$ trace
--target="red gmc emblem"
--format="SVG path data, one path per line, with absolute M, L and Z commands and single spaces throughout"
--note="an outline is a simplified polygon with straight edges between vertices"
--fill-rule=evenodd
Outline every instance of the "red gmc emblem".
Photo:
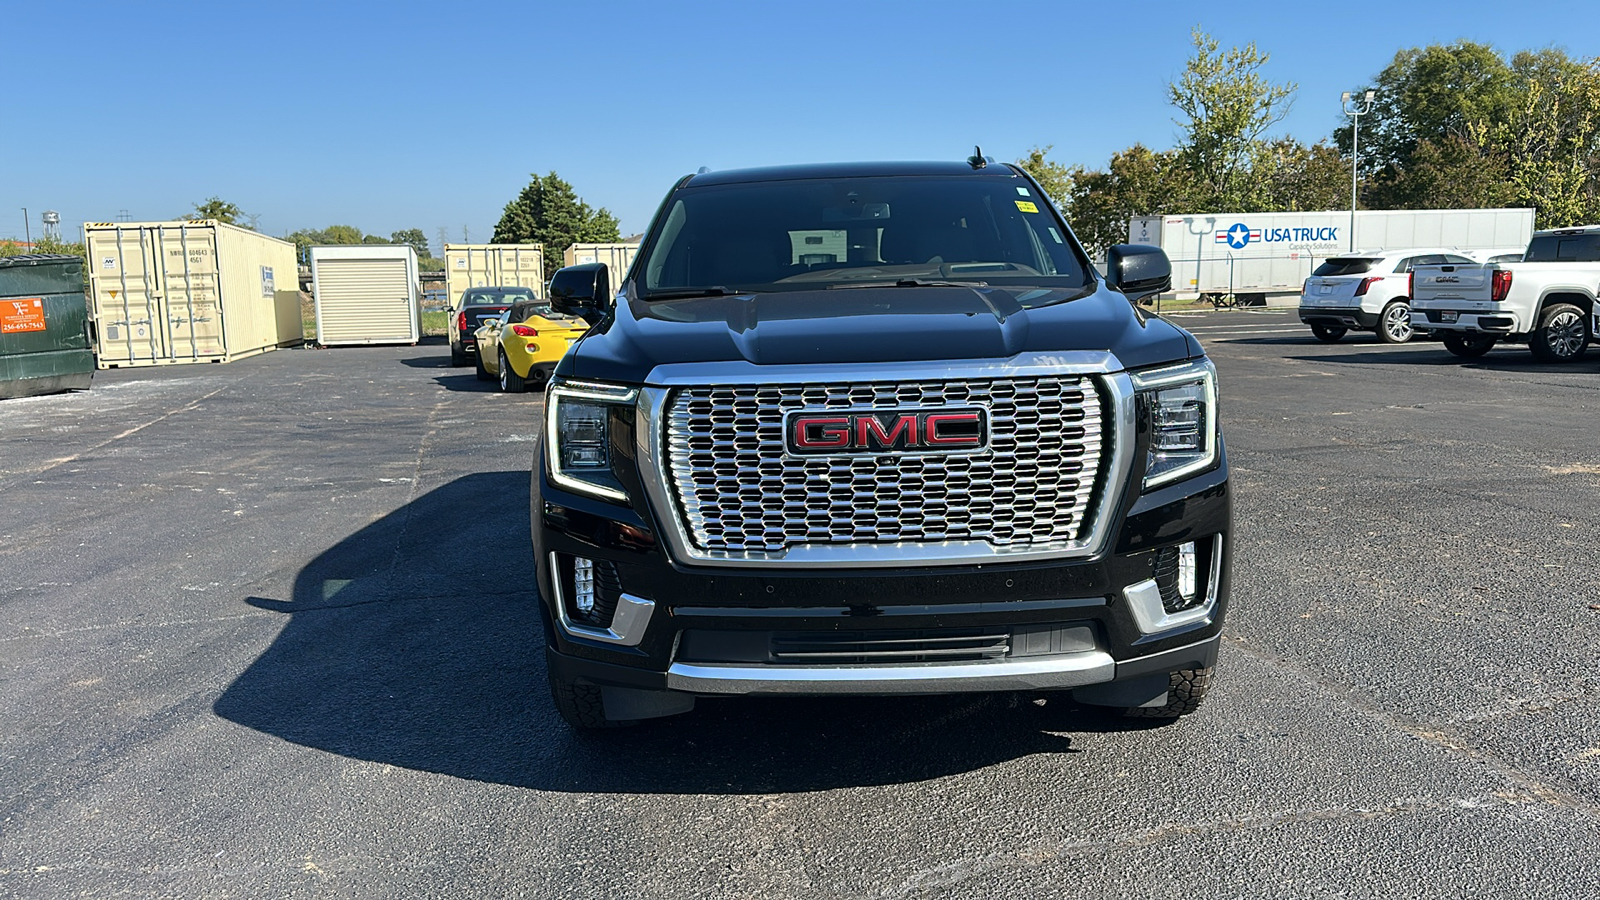
M 830 455 L 899 452 L 973 451 L 985 448 L 988 436 L 987 413 L 983 408 L 931 409 L 878 411 L 830 410 L 792 411 L 785 416 L 785 440 L 787 451 L 797 455 Z

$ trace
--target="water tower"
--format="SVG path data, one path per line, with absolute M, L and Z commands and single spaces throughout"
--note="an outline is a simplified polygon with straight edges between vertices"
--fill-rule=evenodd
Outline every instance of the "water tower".
M 60 241 L 60 216 L 58 212 L 53 210 L 46 210 L 41 216 L 44 227 L 44 233 L 46 237 Z

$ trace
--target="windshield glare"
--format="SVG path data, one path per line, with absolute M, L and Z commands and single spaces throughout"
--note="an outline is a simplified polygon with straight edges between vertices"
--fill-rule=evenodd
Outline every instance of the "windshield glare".
M 887 178 L 847 178 L 691 187 L 679 192 L 659 229 L 643 270 L 645 291 L 722 287 L 746 291 L 792 291 L 913 280 L 954 280 L 1004 286 L 1028 286 L 1079 289 L 1090 283 L 1082 262 L 1047 204 L 1023 178 L 899 176 Z

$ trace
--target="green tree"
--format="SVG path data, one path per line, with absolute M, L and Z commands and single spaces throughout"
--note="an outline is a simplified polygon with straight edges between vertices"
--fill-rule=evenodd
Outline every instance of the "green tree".
M 427 259 L 432 257 L 430 246 L 427 238 L 422 230 L 414 228 L 395 231 L 390 235 L 390 242 L 396 244 L 403 244 L 411 246 L 416 252 L 419 260 Z
M 1071 169 L 1071 188 L 1065 212 L 1075 234 L 1095 256 L 1102 256 L 1110 245 L 1127 241 L 1130 219 L 1135 216 L 1153 214 L 1180 214 L 1199 211 L 1194 204 L 1196 189 L 1192 175 L 1178 151 L 1154 151 L 1137 144 L 1112 156 L 1105 170 Z
M 1509 150 L 1510 177 L 1518 203 L 1536 208 L 1538 227 L 1557 227 L 1600 222 L 1600 58 L 1577 62 L 1558 50 L 1545 50 L 1534 53 L 1518 53 L 1512 62 L 1518 100 L 1510 127 L 1505 130 L 1503 140 Z
M 49 236 L 43 236 L 34 241 L 32 248 L 24 247 L 22 242 L 11 239 L 0 241 L 0 257 L 6 257 L 35 254 L 48 254 L 73 255 L 86 259 L 86 249 L 82 243 L 67 241 Z
M 222 223 L 250 227 L 240 222 L 245 216 L 240 207 L 230 202 L 224 201 L 218 197 L 213 196 L 198 204 L 193 205 L 194 212 L 183 217 L 186 220 L 196 221 L 201 220 L 215 220 Z
M 1478 145 L 1493 124 L 1508 122 L 1513 105 L 1514 76 L 1503 58 L 1491 46 L 1468 41 L 1401 50 L 1370 85 L 1377 92 L 1371 112 L 1361 118 L 1360 149 L 1363 176 L 1385 172 L 1391 180 L 1406 166 L 1424 139 L 1442 148 L 1452 137 Z M 1335 143 L 1347 156 L 1351 148 L 1351 127 L 1347 125 L 1335 131 Z
M 1348 160 L 1326 141 L 1308 146 L 1289 137 L 1262 145 L 1253 160 L 1248 181 L 1252 187 L 1242 211 L 1317 211 L 1346 207 L 1349 198 L 1350 170 Z
M 556 260 L 570 244 L 588 242 L 614 242 L 620 239 L 617 218 L 604 208 L 594 210 L 577 196 L 571 185 L 552 171 L 546 176 L 531 176 L 531 181 L 505 208 L 491 239 L 493 243 L 541 243 L 551 258 Z
M 1045 193 L 1058 207 L 1063 209 L 1067 206 L 1071 193 L 1073 182 L 1072 171 L 1069 166 L 1048 159 L 1049 152 L 1053 149 L 1053 145 L 1047 145 L 1043 147 L 1034 146 L 1026 157 L 1017 160 L 1017 164 L 1035 178 Z
M 1377 173 L 1367 193 L 1372 207 L 1380 209 L 1498 208 L 1510 205 L 1516 200 L 1516 188 L 1510 181 L 1507 157 L 1490 146 L 1483 135 L 1466 137 L 1451 135 L 1437 140 L 1425 138 L 1413 147 L 1404 162 L 1388 166 Z
M 363 235 L 360 244 L 377 245 L 387 245 L 392 243 L 388 240 L 379 235 L 371 234 Z
M 1182 116 L 1176 120 L 1185 132 L 1179 150 L 1199 192 L 1198 202 L 1214 210 L 1250 211 L 1250 167 L 1263 151 L 1265 134 L 1288 114 L 1296 84 L 1272 84 L 1260 71 L 1271 58 L 1252 43 L 1223 51 L 1215 39 L 1195 28 L 1192 35 L 1195 50 L 1178 79 L 1169 84 L 1169 98 Z

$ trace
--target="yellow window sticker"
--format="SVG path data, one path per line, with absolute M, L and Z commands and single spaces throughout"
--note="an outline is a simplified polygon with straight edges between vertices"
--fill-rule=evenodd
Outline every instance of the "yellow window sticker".
M 1032 201 L 1016 200 L 1015 203 L 1019 210 L 1028 213 L 1038 213 L 1038 206 Z

